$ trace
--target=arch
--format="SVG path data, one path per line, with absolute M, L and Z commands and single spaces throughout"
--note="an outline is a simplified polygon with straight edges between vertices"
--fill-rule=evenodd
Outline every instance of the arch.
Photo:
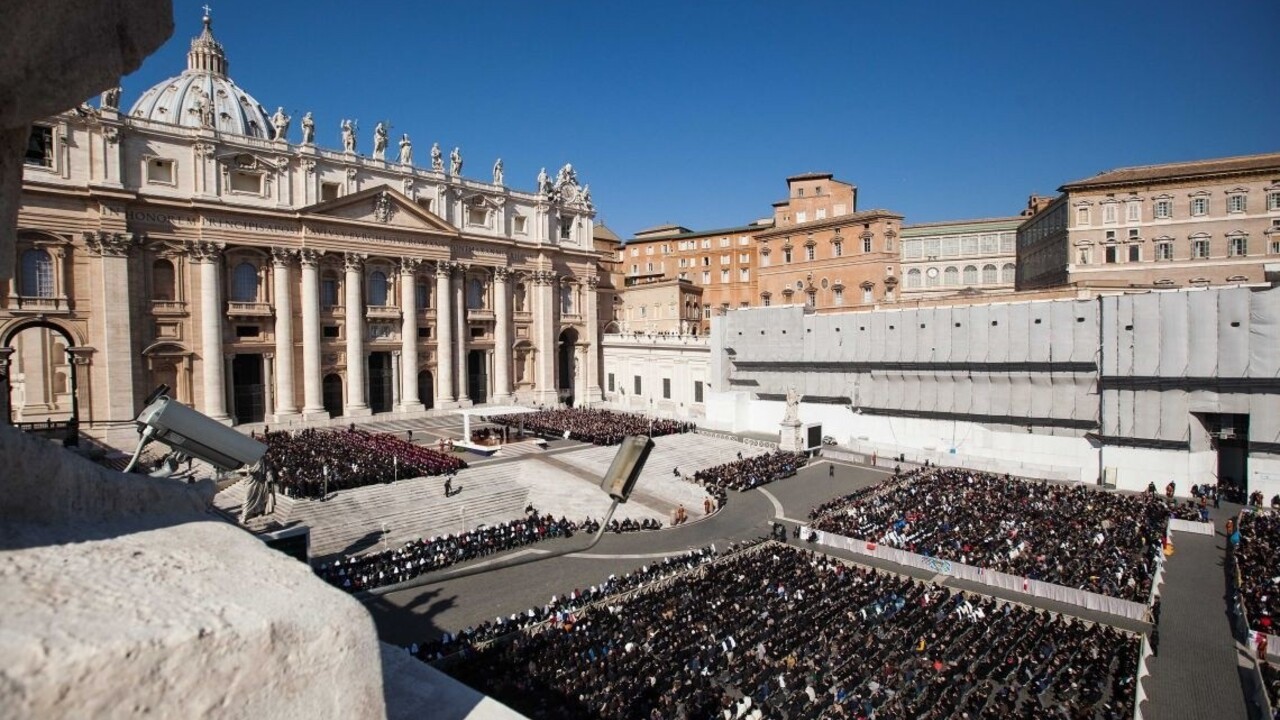
M 982 284 L 986 285 L 997 284 L 997 267 L 993 264 L 985 264 L 982 269 Z
M 22 253 L 20 271 L 20 295 L 25 297 L 50 298 L 54 296 L 54 270 L 52 258 L 47 251 L 41 248 L 29 248 Z
M 603 330 L 604 334 L 616 334 L 622 332 L 620 324 L 617 320 L 612 320 L 606 324 Z
M 388 295 L 388 282 L 387 275 L 380 270 L 374 270 L 369 274 L 368 283 L 368 305 L 376 307 L 383 307 L 387 305 Z
M 1005 263 L 1002 268 L 1001 273 L 1001 281 L 1004 283 L 1015 283 L 1016 267 L 1014 263 Z
M 977 267 L 973 265 L 966 265 L 963 270 L 963 278 L 962 282 L 967 286 L 973 286 L 977 284 L 979 276 Z
M 329 413 L 330 417 L 339 417 L 343 415 L 344 381 L 338 373 L 328 373 L 322 380 L 322 393 L 324 410 Z
M 955 286 L 959 284 L 960 273 L 958 268 L 954 266 L 947 266 L 944 271 L 944 285 L 949 286 Z
M 486 306 L 486 284 L 483 278 L 472 275 L 467 277 L 466 282 L 466 305 L 467 309 L 484 309 Z
M 152 262 L 151 270 L 152 288 L 152 299 L 162 301 L 176 301 L 176 273 L 173 263 L 165 258 L 159 258 Z
M 257 266 L 247 261 L 242 261 L 233 268 L 231 276 L 231 288 L 229 299 L 234 302 L 256 302 L 258 298 L 259 279 Z
M 913 268 L 908 270 L 907 275 L 906 286 L 909 288 L 917 288 L 921 287 L 921 273 L 919 269 Z
M 69 386 L 71 409 L 66 425 L 67 434 L 65 441 L 69 444 L 78 444 L 79 407 L 77 374 L 75 370 L 76 362 L 73 356 L 73 350 L 81 348 L 83 344 L 76 335 L 73 329 L 43 317 L 19 319 L 6 327 L 0 333 L 0 358 L 7 361 L 12 353 L 13 341 L 17 335 L 27 330 L 41 328 L 46 329 L 61 337 L 64 341 L 62 348 L 67 357 L 70 368 Z M 12 387 L 10 374 L 7 364 L 0 368 L 0 401 L 4 406 L 4 416 L 5 424 L 12 424 L 12 404 L 11 397 Z
M 418 399 L 426 409 L 432 409 L 434 401 L 434 394 L 433 390 L 434 384 L 433 376 L 431 370 L 420 370 L 418 374 Z

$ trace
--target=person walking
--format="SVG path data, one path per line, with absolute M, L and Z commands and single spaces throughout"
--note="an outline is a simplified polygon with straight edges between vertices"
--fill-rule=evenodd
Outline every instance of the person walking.
M 828 475 L 830 479 L 834 477 L 834 464 L 829 464 L 829 471 Z
M 450 496 L 452 492 L 452 475 L 447 475 L 444 484 L 444 493 L 446 498 Z

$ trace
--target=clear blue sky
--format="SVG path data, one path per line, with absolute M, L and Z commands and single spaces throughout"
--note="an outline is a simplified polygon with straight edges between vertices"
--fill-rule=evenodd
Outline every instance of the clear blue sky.
M 531 2 L 258 2 L 212 1 L 215 34 L 227 50 L 232 78 L 272 111 L 280 104 L 295 118 L 290 139 L 297 142 L 301 112 L 314 111 L 320 145 L 340 148 L 338 121 L 345 116 L 361 120 L 360 147 L 367 153 L 375 121 L 390 120 L 393 138 L 409 132 L 421 164 L 432 142 L 463 148 L 467 176 L 486 179 L 495 157 L 503 157 L 509 186 L 531 190 L 537 172 L 571 162 L 592 191 L 601 218 L 625 239 L 644 227 L 671 222 L 700 230 L 737 225 L 771 214 L 770 203 L 785 196 L 786 175 L 822 170 L 859 185 L 860 208 L 889 207 L 914 222 L 1017 214 L 1030 192 L 1052 193 L 1060 184 L 1114 167 L 1280 150 L 1280 80 L 1274 52 L 1280 1 L 1236 0 L 1221 5 L 1173 0 L 1154 2 L 731 2 L 718 0 Z M 123 83 L 126 108 L 148 87 L 183 70 L 189 39 L 199 32 L 202 1 L 176 0 L 174 38 Z

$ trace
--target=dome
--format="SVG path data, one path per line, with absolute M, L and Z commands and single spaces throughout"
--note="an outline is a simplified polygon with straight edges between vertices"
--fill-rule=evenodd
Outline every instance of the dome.
M 269 139 L 275 134 L 264 106 L 233 82 L 227 74 L 227 61 L 222 46 L 213 37 L 210 17 L 206 14 L 203 19 L 204 27 L 200 35 L 191 41 L 187 69 L 181 75 L 167 79 L 144 92 L 129 110 L 128 116 L 188 127 L 211 127 L 220 132 Z

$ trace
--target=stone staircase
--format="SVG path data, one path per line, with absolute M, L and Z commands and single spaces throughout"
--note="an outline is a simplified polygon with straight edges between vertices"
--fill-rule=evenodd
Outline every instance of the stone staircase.
M 311 556 L 319 562 L 339 555 L 362 554 L 386 545 L 392 547 L 414 539 L 469 530 L 479 525 L 506 521 L 523 515 L 529 492 L 513 480 L 511 468 L 499 465 L 489 468 L 470 468 L 459 473 L 454 480 L 455 493 L 447 499 L 443 493 L 443 477 L 424 477 L 336 492 L 325 501 L 292 499 L 278 495 L 275 513 L 251 520 L 247 529 L 257 532 L 301 525 L 312 527 Z M 215 498 L 215 505 L 226 514 L 237 517 L 246 492 L 246 484 L 242 482 L 230 487 Z

